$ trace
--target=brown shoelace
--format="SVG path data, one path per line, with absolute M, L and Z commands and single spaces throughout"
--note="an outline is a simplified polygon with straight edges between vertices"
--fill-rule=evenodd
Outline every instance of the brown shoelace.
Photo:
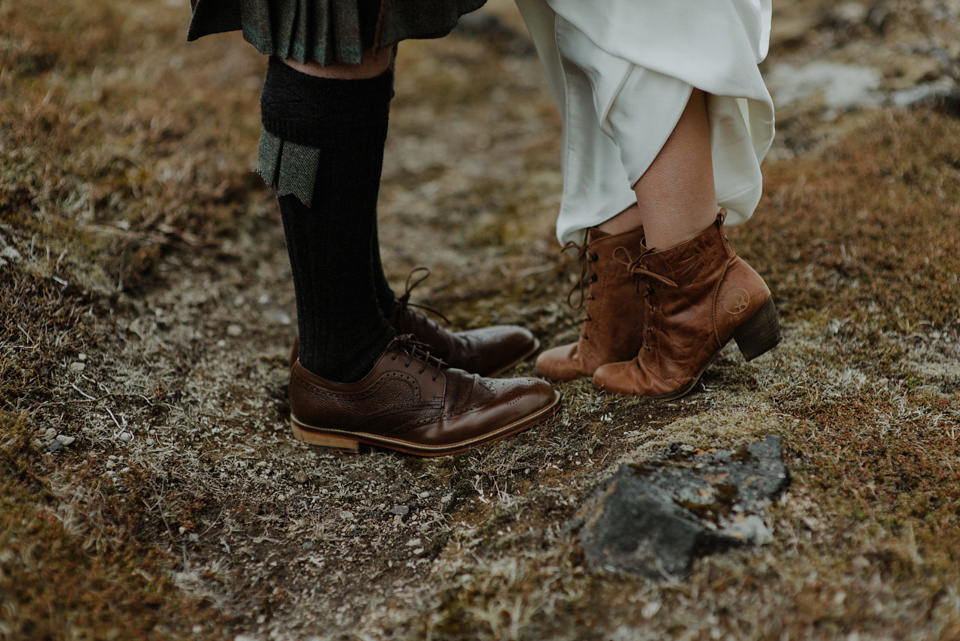
M 402 333 L 413 328 L 401 326 L 405 324 L 408 313 L 414 313 L 409 308 L 414 308 L 432 313 L 442 319 L 445 323 L 449 324 L 451 322 L 442 313 L 431 307 L 424 305 L 410 302 L 410 298 L 413 290 L 430 276 L 431 273 L 428 267 L 420 266 L 411 270 L 406 279 L 404 294 L 396 299 L 395 304 L 399 306 L 394 314 L 397 319 L 397 324 L 402 325 L 395 328 L 398 333 Z M 426 322 L 435 324 L 435 322 L 421 314 Z
M 650 280 L 657 281 L 665 285 L 672 287 L 679 287 L 676 282 L 643 266 L 643 261 L 654 249 L 646 249 L 634 260 L 626 263 L 629 270 L 637 279 L 638 294 L 640 290 L 640 283 L 646 281 L 647 288 L 643 294 L 648 310 L 648 319 L 652 317 L 654 309 L 652 298 L 656 291 Z M 646 324 L 645 332 L 649 332 L 653 330 L 653 325 L 649 320 Z M 650 351 L 651 349 L 649 341 L 644 339 L 643 349 Z
M 428 345 L 416 340 L 413 334 L 404 334 L 396 336 L 392 345 L 387 348 L 393 347 L 406 356 L 405 367 L 409 367 L 414 359 L 419 360 L 423 363 L 419 371 L 420 375 L 429 367 L 433 367 L 435 371 L 432 380 L 436 380 L 442 371 L 447 365 L 442 359 L 432 354 Z M 391 360 L 396 361 L 401 355 L 395 352 L 391 355 Z
M 589 299 L 589 295 L 586 293 L 589 286 L 597 280 L 597 275 L 590 270 L 589 263 L 595 262 L 600 258 L 597 254 L 589 251 L 588 243 L 585 239 L 581 245 L 573 241 L 568 241 L 561 250 L 561 253 L 571 249 L 576 249 L 581 268 L 581 272 L 577 280 L 568 292 L 567 301 L 571 308 L 578 310 L 583 308 L 585 301 Z M 572 303 L 572 297 L 577 290 L 579 290 L 579 300 L 577 304 Z

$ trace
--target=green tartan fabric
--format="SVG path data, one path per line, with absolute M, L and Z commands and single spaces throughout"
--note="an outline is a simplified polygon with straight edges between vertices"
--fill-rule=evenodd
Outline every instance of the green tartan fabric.
M 188 41 L 210 34 L 240 30 L 246 39 L 262 53 L 305 62 L 359 64 L 364 50 L 374 47 L 388 48 L 405 39 L 424 39 L 444 36 L 452 30 L 461 16 L 482 6 L 486 0 L 191 0 L 193 15 L 188 32 Z
M 315 188 L 320 157 L 320 149 L 286 141 L 262 128 L 259 147 L 256 171 L 268 185 L 276 189 L 277 196 L 294 195 L 307 207 L 311 206 Z

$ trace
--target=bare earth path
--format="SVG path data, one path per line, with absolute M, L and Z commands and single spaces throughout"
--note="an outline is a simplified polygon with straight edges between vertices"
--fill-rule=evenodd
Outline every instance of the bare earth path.
M 249 171 L 258 129 L 257 97 L 264 63 L 234 35 L 185 45 L 185 8 L 174 3 L 57 0 L 46 12 L 0 0 L 0 597 L 0 639 L 148 638 L 273 639 L 960 639 L 960 159 L 958 5 L 949 2 L 801 3 L 777 9 L 774 49 L 764 70 L 780 102 L 778 143 L 767 166 L 766 195 L 754 221 L 730 233 L 733 244 L 768 278 L 783 313 L 786 342 L 772 354 L 746 366 L 735 350 L 725 350 L 695 395 L 669 405 L 607 396 L 580 382 L 563 385 L 564 413 L 523 435 L 471 453 L 429 461 L 380 452 L 348 457 L 310 449 L 291 439 L 286 422 L 285 361 L 294 332 L 292 292 L 279 220 L 270 194 Z M 509 321 L 528 325 L 547 346 L 574 338 L 580 317 L 563 302 L 575 268 L 558 253 L 551 226 L 559 195 L 559 122 L 513 7 L 498 0 L 449 38 L 402 47 L 381 202 L 381 236 L 389 276 L 400 294 L 407 271 L 425 263 L 434 272 L 413 297 L 443 310 L 459 328 Z M 567 524 L 590 491 L 622 461 L 641 461 L 673 442 L 704 448 L 733 446 L 772 433 L 783 436 L 794 486 L 769 517 L 774 543 L 698 561 L 691 580 L 659 583 L 588 569 Z M 836 77 L 850 92 L 830 93 Z M 529 362 L 508 375 L 531 374 Z

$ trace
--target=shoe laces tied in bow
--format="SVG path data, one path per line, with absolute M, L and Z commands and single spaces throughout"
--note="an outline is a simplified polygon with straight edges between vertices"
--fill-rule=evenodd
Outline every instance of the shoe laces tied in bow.
M 425 305 L 410 302 L 410 298 L 414 289 L 429 277 L 431 273 L 428 267 L 423 266 L 415 268 L 409 272 L 406 281 L 404 294 L 396 299 L 395 304 L 399 306 L 395 312 L 395 316 L 399 325 L 404 325 L 408 316 L 407 312 L 409 308 L 414 308 L 432 313 L 442 319 L 445 323 L 450 324 L 449 319 L 436 309 Z M 401 333 L 413 329 L 409 327 L 396 327 L 397 331 Z M 432 320 L 425 317 L 423 318 L 429 322 L 433 322 Z
M 675 288 L 679 286 L 676 282 L 644 266 L 644 260 L 655 250 L 647 248 L 634 260 L 624 260 L 618 257 L 618 261 L 625 265 L 630 272 L 637 280 L 637 292 L 640 293 L 640 282 L 646 282 L 647 287 L 643 294 L 648 310 L 648 320 L 645 324 L 645 333 L 652 332 L 654 326 L 650 319 L 654 310 L 652 298 L 655 293 L 655 289 L 651 281 L 656 281 L 670 287 Z M 648 351 L 652 349 L 649 340 L 643 339 L 643 349 Z M 629 254 L 624 250 L 625 259 L 629 259 Z
M 590 270 L 589 263 L 596 262 L 600 257 L 594 252 L 589 251 L 589 243 L 585 240 L 581 245 L 573 241 L 568 241 L 561 250 L 561 253 L 571 249 L 576 249 L 581 268 L 580 275 L 568 293 L 567 301 L 571 308 L 577 310 L 582 309 L 586 300 L 588 299 L 587 290 L 591 284 L 597 281 L 597 275 Z M 575 305 L 573 302 L 573 294 L 579 290 L 579 300 Z

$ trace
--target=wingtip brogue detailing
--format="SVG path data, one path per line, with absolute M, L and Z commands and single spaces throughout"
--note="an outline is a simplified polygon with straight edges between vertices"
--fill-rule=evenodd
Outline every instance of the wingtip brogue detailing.
M 554 414 L 559 408 L 560 397 L 547 382 L 535 379 L 489 379 L 449 366 L 431 354 L 427 346 L 406 335 L 392 341 L 368 374 L 355 383 L 339 383 L 323 379 L 306 370 L 297 362 L 293 364 L 289 389 L 293 433 L 297 439 L 318 446 L 348 451 L 358 451 L 361 443 L 423 456 L 438 456 L 468 449 L 523 431 Z
M 594 373 L 593 385 L 610 392 L 641 395 L 667 400 L 678 398 L 692 391 L 704 371 L 727 342 L 733 337 L 748 361 L 775 347 L 781 340 L 779 317 L 769 289 L 761 277 L 731 249 L 723 232 L 724 211 L 713 224 L 694 238 L 674 247 L 663 250 L 645 248 L 629 269 L 640 284 L 640 296 L 644 302 L 646 321 L 643 344 L 632 360 L 604 365 Z
M 576 309 L 584 308 L 584 322 L 577 342 L 555 347 L 542 353 L 537 360 L 537 371 L 547 379 L 559 382 L 592 375 L 595 370 L 603 364 L 625 360 L 635 355 L 641 344 L 643 325 L 643 301 L 636 296 L 636 283 L 628 268 L 633 256 L 640 254 L 644 231 L 640 228 L 619 234 L 606 234 L 592 228 L 584 245 L 569 244 L 564 249 L 577 248 L 581 269 L 580 277 L 568 295 L 568 303 Z M 573 298 L 579 289 L 579 300 L 575 305 Z

